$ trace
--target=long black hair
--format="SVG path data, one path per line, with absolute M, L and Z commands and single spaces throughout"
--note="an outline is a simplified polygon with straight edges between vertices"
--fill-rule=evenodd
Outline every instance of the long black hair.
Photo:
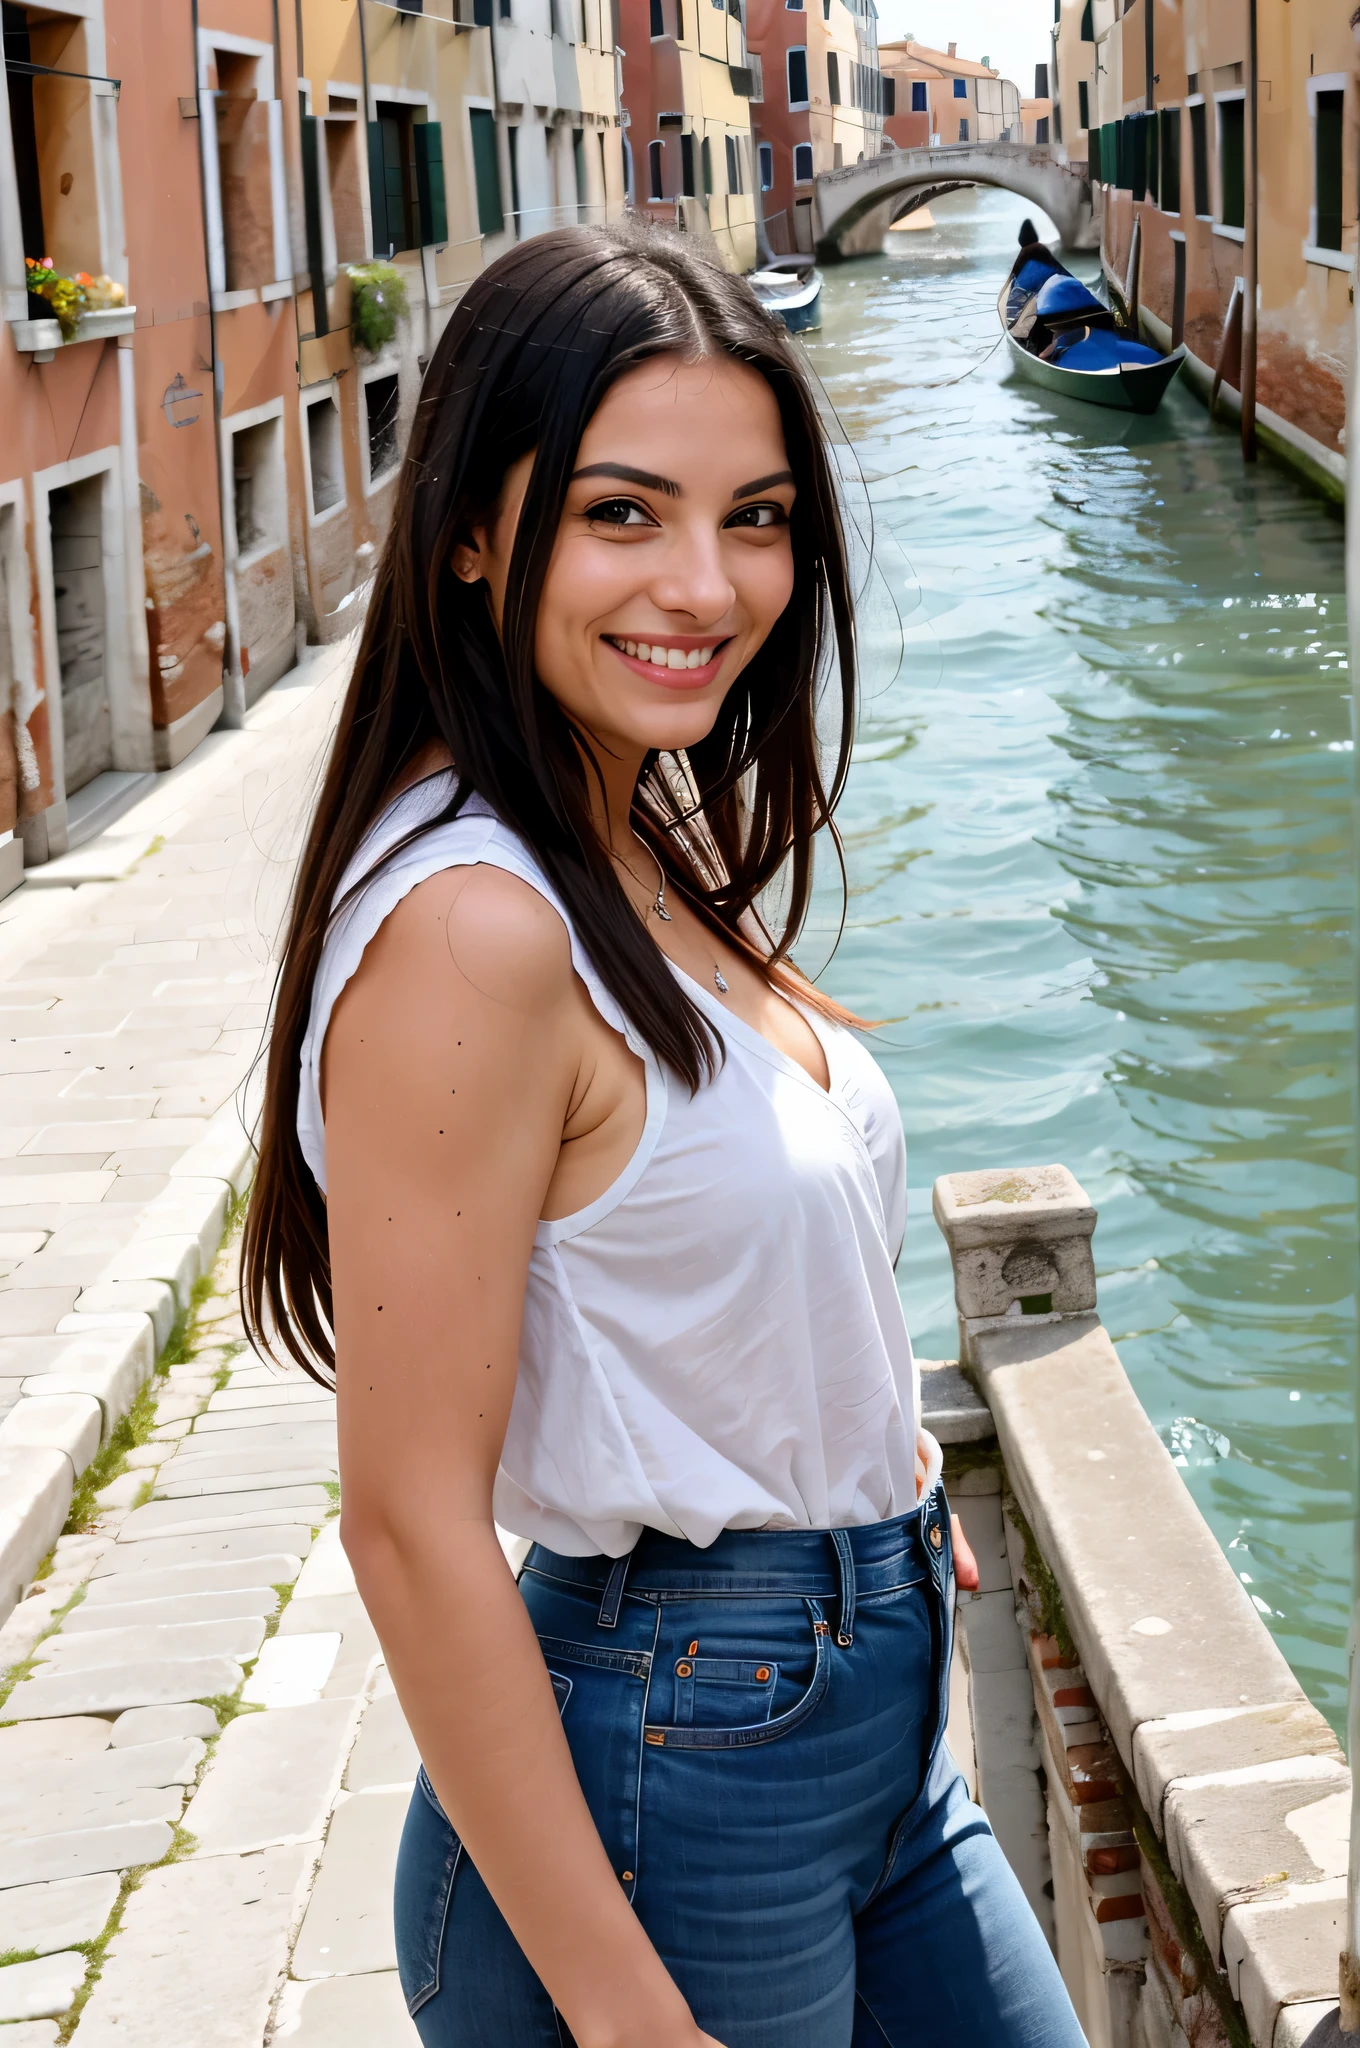
M 582 433 L 608 389 L 629 370 L 657 355 L 723 355 L 755 369 L 776 396 L 797 493 L 791 519 L 795 590 L 771 634 L 730 689 L 710 733 L 679 761 L 654 755 L 643 764 L 633 822 L 695 912 L 754 959 L 771 980 L 835 1011 L 797 979 L 786 957 L 808 910 L 814 834 L 828 825 L 849 764 L 855 693 L 853 606 L 836 490 L 812 393 L 793 343 L 747 287 L 673 234 L 627 225 L 548 232 L 503 255 L 468 287 L 438 345 L 425 379 L 362 638 L 295 887 L 269 1045 L 256 1174 L 242 1249 L 242 1305 L 252 1337 L 267 1348 L 275 1341 L 310 1371 L 334 1365 L 326 1207 L 302 1155 L 297 1130 L 299 1063 L 313 982 L 343 874 L 394 785 L 432 740 L 447 746 L 456 774 L 449 806 L 423 829 L 447 822 L 475 791 L 525 840 L 560 896 L 602 980 L 655 1054 L 693 1089 L 708 1079 L 721 1049 L 636 915 L 590 819 L 590 743 L 536 676 L 534 650 L 538 607 Z M 480 584 L 468 586 L 452 573 L 451 554 L 495 508 L 508 468 L 531 451 L 535 457 L 516 533 L 499 633 Z M 759 901 L 778 877 L 782 907 L 775 932 Z

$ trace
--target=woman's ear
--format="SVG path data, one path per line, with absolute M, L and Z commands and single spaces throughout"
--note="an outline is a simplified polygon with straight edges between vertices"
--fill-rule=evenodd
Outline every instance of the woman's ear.
M 451 565 L 456 576 L 465 583 L 474 584 L 482 580 L 483 574 L 480 549 L 475 541 L 464 541 L 456 544 L 453 550 Z

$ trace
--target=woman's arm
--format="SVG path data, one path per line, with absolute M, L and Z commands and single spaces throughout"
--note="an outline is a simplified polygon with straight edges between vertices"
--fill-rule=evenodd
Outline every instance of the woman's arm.
M 334 1290 L 344 1542 L 424 1763 L 446 1813 L 533 1967 L 583 2048 L 694 2048 L 705 2039 L 633 1913 L 583 1800 L 538 1642 L 493 1528 L 492 1490 L 515 1387 L 522 1306 L 535 1228 L 588 1060 L 589 1011 L 559 918 L 527 885 L 489 868 L 439 874 L 413 891 L 377 934 L 334 1014 L 325 1052 L 328 1213 Z

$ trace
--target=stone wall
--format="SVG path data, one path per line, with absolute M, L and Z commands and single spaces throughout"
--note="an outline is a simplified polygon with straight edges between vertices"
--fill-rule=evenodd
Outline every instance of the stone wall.
M 989 1786 L 983 1760 L 998 1725 L 975 1654 L 971 1674 L 979 1796 L 1027 1891 L 1048 1896 L 1054 1949 L 1093 2048 L 1299 2048 L 1318 2027 L 1318 2047 L 1331 2027 L 1343 1935 L 1351 1779 L 1331 1728 L 1303 1693 L 1209 1531 L 1133 1391 L 1098 1316 L 1091 1242 L 1097 1212 L 1064 1167 L 949 1175 L 936 1182 L 935 1212 L 954 1259 L 962 1366 L 924 1371 L 926 1422 L 946 1444 L 946 1476 L 967 1531 L 982 1536 L 982 1588 L 959 1603 L 965 1647 L 979 1633 L 969 1611 L 996 1583 L 995 1533 L 969 1497 L 994 1484 L 1027 1677 L 1031 1772 L 1046 1811 L 1048 1876 L 1039 1882 L 1018 1779 Z M 1024 1769 L 1024 1743 L 1012 1728 L 1012 1772 Z

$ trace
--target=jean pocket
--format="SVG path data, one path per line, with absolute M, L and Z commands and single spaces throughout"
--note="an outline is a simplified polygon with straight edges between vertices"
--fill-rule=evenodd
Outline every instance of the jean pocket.
M 747 1618 L 737 1609 L 711 1607 L 702 1624 L 709 1637 L 733 1630 L 745 1638 L 744 1647 L 769 1642 L 768 1654 L 729 1658 L 709 1655 L 698 1637 L 656 1667 L 669 1678 L 669 1688 L 656 1687 L 657 1718 L 646 1725 L 643 1739 L 648 1746 L 709 1750 L 746 1748 L 775 1741 L 797 1729 L 817 1710 L 829 1683 L 828 1624 L 817 1601 L 808 1599 L 775 1615 L 767 1603 Z
M 394 1921 L 399 1977 L 409 2012 L 413 2015 L 439 1990 L 441 1959 L 451 1899 L 463 1846 L 444 1813 L 422 1765 L 412 1795 L 398 1853 L 394 1895 Z

